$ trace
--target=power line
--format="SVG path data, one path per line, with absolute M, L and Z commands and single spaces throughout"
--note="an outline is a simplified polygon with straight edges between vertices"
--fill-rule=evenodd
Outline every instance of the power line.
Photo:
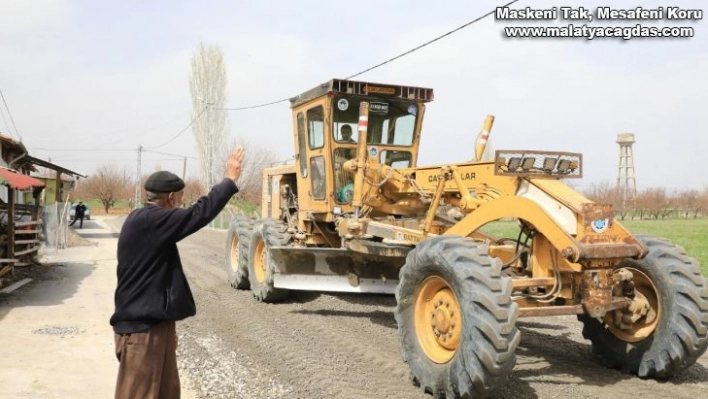
M 180 136 L 189 129 L 208 107 L 205 106 L 189 123 L 187 126 L 186 126 L 178 133 L 170 139 L 164 143 L 160 145 L 153 147 L 144 149 L 145 151 L 152 150 L 162 147 L 168 144 L 179 137 Z
M 513 0 L 488 12 L 454 29 L 416 47 L 387 60 L 348 77 L 344 79 L 350 79 L 380 67 L 405 56 L 410 54 L 427 46 L 452 34 L 484 19 L 495 13 L 497 8 L 509 6 L 521 0 Z M 276 104 L 287 101 L 291 98 L 290 97 L 266 103 L 256 105 L 231 108 L 213 108 L 217 110 L 235 111 L 246 110 L 263 107 Z
M 34 148 L 33 146 L 32 150 L 37 151 L 42 151 L 65 152 L 104 152 L 125 151 L 136 151 L 133 149 L 87 149 L 65 148 Z
M 30 148 L 34 151 L 68 152 L 119 152 L 117 151 L 124 152 L 134 152 L 136 149 L 95 149 L 97 150 L 89 149 L 73 149 L 63 148 L 59 149 L 53 148 Z M 180 159 L 184 158 L 193 159 L 198 159 L 197 157 L 165 152 L 149 150 L 143 148 L 142 151 L 161 155 L 173 156 L 179 158 L 169 158 L 172 159 Z
M 444 34 L 437 37 L 414 48 L 378 64 L 364 70 L 348 77 L 344 79 L 350 79 L 365 73 L 389 63 L 395 60 L 403 57 L 427 46 L 462 29 L 467 27 L 488 17 L 496 12 L 496 8 L 507 7 L 519 1 L 520 0 L 513 0 L 506 4 L 495 8 L 495 9 L 460 26 Z
M 455 33 L 484 19 L 495 13 L 496 9 L 500 7 L 507 7 L 519 1 L 520 0 L 513 0 L 490 11 L 450 31 L 432 39 L 414 48 L 373 66 L 363 70 L 346 78 L 350 79 L 385 65 L 412 53 Z M 183 129 L 174 136 L 165 142 L 157 146 L 149 148 L 142 148 L 143 151 L 156 153 L 166 155 L 172 155 L 187 158 L 181 155 L 164 153 L 153 151 L 166 145 L 175 140 L 188 130 L 210 106 L 205 106 Z M 211 108 L 215 110 L 236 111 L 247 110 L 269 106 L 288 101 L 291 97 L 280 99 L 280 100 L 254 105 L 230 108 Z M 77 152 L 90 151 L 134 151 L 134 149 L 72 149 L 40 148 L 34 148 L 34 150 L 59 151 L 73 151 Z M 21 138 L 1 90 L 0 94 L 13 126 L 16 133 Z M 194 156 L 189 158 L 196 159 Z
M 108 133 L 100 134 L 99 135 L 107 136 L 108 135 L 113 135 L 118 133 L 129 132 L 129 131 L 136 132 L 148 132 L 153 131 L 157 129 L 172 123 L 174 119 L 170 118 L 170 119 L 163 122 L 157 125 L 153 125 L 149 123 L 144 123 L 139 127 L 127 128 L 114 131 Z M 175 117 L 183 114 L 189 111 L 181 111 L 178 113 L 174 114 Z M 95 136 L 95 133 L 91 133 L 91 136 Z
M 0 90 L 0 97 L 1 97 L 6 109 L 14 129 L 21 143 L 22 139 L 22 138 L 17 128 L 13 117 L 12 116 L 11 112 L 3 94 L 1 88 Z
M 213 108 L 216 110 L 223 110 L 236 111 L 245 110 L 263 107 L 276 104 L 290 100 L 289 99 L 289 97 L 283 99 L 271 102 L 255 105 L 251 106 L 247 106 L 232 108 Z
M 146 152 L 148 152 L 156 154 L 172 156 L 176 156 L 181 158 L 198 159 L 197 157 L 180 155 L 181 154 L 176 154 L 163 152 L 148 150 L 144 149 L 141 151 Z
M 5 116 L 5 112 L 3 110 L 1 106 L 0 108 L 0 116 L 2 116 L 3 121 L 8 133 L 12 136 L 12 133 L 10 129 L 10 125 L 9 125 Z
M 54 148 L 32 148 L 33 150 L 38 151 L 56 151 L 79 152 L 102 152 L 125 151 L 135 151 L 135 149 L 108 149 L 102 148 L 88 149 L 84 149 L 66 148 L 62 149 Z M 151 148 L 154 149 L 159 148 L 171 142 L 176 139 L 186 131 L 188 130 L 207 108 L 208 107 L 204 107 L 189 123 L 188 125 L 183 128 L 180 132 L 164 143 L 158 146 Z M 143 151 L 152 151 L 149 149 L 143 148 Z M 174 154 L 168 154 L 173 155 L 183 157 L 182 155 Z
M 127 159 L 123 158 L 121 159 L 52 159 L 51 163 L 52 162 L 80 163 L 89 162 L 94 162 L 117 163 L 133 163 L 136 161 L 133 159 Z M 143 161 L 182 161 L 184 157 L 179 157 L 177 158 L 143 158 Z

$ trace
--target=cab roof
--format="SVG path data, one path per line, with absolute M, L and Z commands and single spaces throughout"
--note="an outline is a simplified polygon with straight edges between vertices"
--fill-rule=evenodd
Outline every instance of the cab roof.
M 407 100 L 415 100 L 425 102 L 429 102 L 433 100 L 433 89 L 418 87 L 367 82 L 342 79 L 333 79 L 325 83 L 319 85 L 294 97 L 290 98 L 291 108 L 296 107 L 306 102 L 328 94 L 336 94 L 340 93 L 364 96 L 370 96 Z

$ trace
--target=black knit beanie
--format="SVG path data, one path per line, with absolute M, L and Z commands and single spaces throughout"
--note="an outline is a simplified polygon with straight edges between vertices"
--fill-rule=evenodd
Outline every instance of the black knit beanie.
M 181 191 L 185 186 L 184 181 L 176 175 L 167 171 L 158 171 L 149 176 L 145 184 L 145 190 L 154 193 L 167 193 Z

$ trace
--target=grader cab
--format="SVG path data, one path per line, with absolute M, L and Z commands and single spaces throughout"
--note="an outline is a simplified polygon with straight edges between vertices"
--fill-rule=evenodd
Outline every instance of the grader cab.
M 234 218 L 229 231 L 226 252 L 226 266 L 231 284 L 237 289 L 250 289 L 258 300 L 271 303 L 284 299 L 290 290 L 396 294 L 397 305 L 394 313 L 405 358 L 415 383 L 431 395 L 485 397 L 500 387 L 515 365 L 520 333 L 515 323 L 519 317 L 561 315 L 575 315 L 584 326 L 583 335 L 609 366 L 647 378 L 669 378 L 694 363 L 708 348 L 708 287 L 696 260 L 686 255 L 682 249 L 660 238 L 633 235 L 614 218 L 611 205 L 595 203 L 563 183 L 562 179 L 582 177 L 582 155 L 576 153 L 520 150 L 496 151 L 492 159 L 482 158 L 494 119 L 486 117 L 470 161 L 419 167 L 418 151 L 426 103 L 433 100 L 433 89 L 335 79 L 291 99 L 296 157 L 294 164 L 268 168 L 263 175 L 262 219 Z M 484 226 L 499 220 L 515 220 L 519 235 L 510 239 L 485 233 Z

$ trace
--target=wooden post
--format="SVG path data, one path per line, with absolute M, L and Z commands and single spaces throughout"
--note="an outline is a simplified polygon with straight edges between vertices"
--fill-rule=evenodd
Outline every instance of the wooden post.
M 15 259 L 15 250 L 14 246 L 15 238 L 15 224 L 14 220 L 15 216 L 15 189 L 8 185 L 8 259 Z
M 39 220 L 40 200 L 40 196 L 43 189 L 44 188 L 35 188 L 33 191 L 34 205 L 32 211 L 31 220 L 33 221 L 37 221 Z
M 55 202 L 63 202 L 63 186 L 61 180 L 61 171 L 57 171 L 57 174 L 55 182 L 55 193 L 56 193 L 55 197 Z

